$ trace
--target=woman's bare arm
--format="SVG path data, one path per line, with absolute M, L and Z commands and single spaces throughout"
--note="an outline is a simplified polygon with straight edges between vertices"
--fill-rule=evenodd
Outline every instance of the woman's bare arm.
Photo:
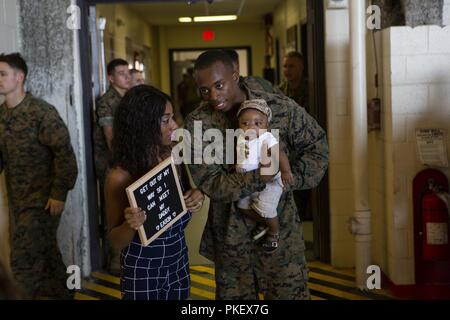
M 105 185 L 105 208 L 107 220 L 107 230 L 108 238 L 113 248 L 122 249 L 130 244 L 135 234 L 136 230 L 132 228 L 125 218 L 125 210 L 129 205 L 125 189 L 133 182 L 131 177 L 125 170 L 118 168 L 114 168 L 108 174 Z M 136 214 L 140 211 L 135 208 L 132 214 Z

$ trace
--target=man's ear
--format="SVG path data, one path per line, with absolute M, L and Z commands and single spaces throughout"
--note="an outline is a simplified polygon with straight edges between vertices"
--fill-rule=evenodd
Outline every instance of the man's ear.
M 23 84 L 25 81 L 25 75 L 23 71 L 19 70 L 15 72 L 17 73 L 16 74 L 18 81 L 19 79 L 19 82 Z
M 107 77 L 108 81 L 110 84 L 113 83 L 113 79 L 114 79 L 113 75 L 108 75 Z
M 234 70 L 232 77 L 232 78 L 234 82 L 238 82 L 239 80 L 239 73 L 235 71 Z

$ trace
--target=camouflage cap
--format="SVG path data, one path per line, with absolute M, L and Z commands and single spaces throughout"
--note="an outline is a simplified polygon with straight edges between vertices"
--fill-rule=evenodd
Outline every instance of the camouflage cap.
M 237 113 L 237 117 L 239 117 L 242 112 L 247 109 L 254 109 L 259 111 L 266 115 L 268 119 L 268 122 L 270 122 L 272 118 L 272 112 L 266 101 L 262 99 L 255 99 L 251 100 L 247 100 L 242 103 Z

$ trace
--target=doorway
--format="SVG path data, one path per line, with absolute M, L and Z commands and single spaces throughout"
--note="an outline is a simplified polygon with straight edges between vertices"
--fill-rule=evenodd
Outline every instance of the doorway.
M 105 0 L 78 0 L 77 4 L 81 8 L 82 28 L 79 33 L 80 41 L 80 51 L 82 55 L 83 99 L 84 111 L 83 116 L 86 136 L 85 141 L 88 178 L 88 202 L 90 215 L 91 262 L 93 271 L 101 267 L 101 257 L 98 239 L 99 235 L 98 224 L 94 212 L 98 212 L 98 195 L 95 185 L 92 145 L 93 114 L 95 99 L 99 92 L 99 78 L 98 67 L 89 62 L 95 60 L 98 52 L 95 46 L 95 36 L 89 30 L 89 22 L 95 24 L 95 10 L 96 4 L 105 3 L 114 4 L 125 3 L 125 1 Z M 302 26 L 300 30 L 302 44 L 307 37 L 308 72 L 310 80 L 310 93 L 314 106 L 310 112 L 323 128 L 327 129 L 326 120 L 325 89 L 324 31 L 323 16 L 324 10 L 322 1 L 308 0 L 308 23 Z M 326 175 L 321 184 L 313 193 L 311 203 L 314 219 L 314 257 L 324 262 L 330 262 L 330 251 L 328 183 L 328 179 Z M 169 80 L 172 95 L 175 99 L 177 93 L 176 84 L 180 82 L 180 77 L 185 69 L 192 65 L 195 54 L 204 50 L 204 48 L 181 48 L 175 49 L 168 47 L 170 74 Z M 252 47 L 242 47 L 232 47 L 238 50 L 240 56 L 241 75 L 252 75 Z M 277 70 L 280 70 L 279 62 L 282 55 L 280 51 L 283 46 L 281 38 L 275 40 Z M 158 54 L 152 47 L 152 52 L 146 50 L 144 57 Z M 149 0 L 133 2 L 155 2 Z M 281 80 L 279 71 L 276 78 Z M 150 66 L 150 61 L 145 64 Z M 164 53 L 166 59 L 168 53 Z M 155 73 L 159 72 L 155 69 Z

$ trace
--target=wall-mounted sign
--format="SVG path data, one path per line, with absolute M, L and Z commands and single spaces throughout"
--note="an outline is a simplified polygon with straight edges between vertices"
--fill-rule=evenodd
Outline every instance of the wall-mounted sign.
M 448 167 L 447 144 L 447 131 L 444 129 L 435 129 L 416 129 L 417 150 L 420 161 L 424 165 L 442 167 Z

